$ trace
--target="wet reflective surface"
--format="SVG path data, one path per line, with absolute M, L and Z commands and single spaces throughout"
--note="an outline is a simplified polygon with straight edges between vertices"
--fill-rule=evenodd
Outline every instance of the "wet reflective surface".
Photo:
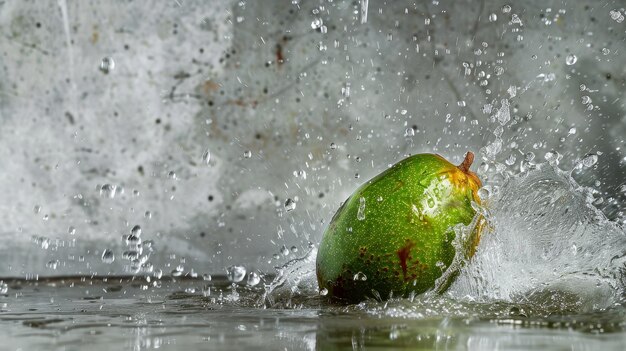
M 623 307 L 617 306 L 604 311 L 584 314 L 553 313 L 522 305 L 510 304 L 476 304 L 455 301 L 444 297 L 422 297 L 412 300 L 370 301 L 356 305 L 343 306 L 331 305 L 323 298 L 313 295 L 303 295 L 277 299 L 272 308 L 263 297 L 262 289 L 252 289 L 239 286 L 235 295 L 225 278 L 219 277 L 210 282 L 186 279 L 179 282 L 164 278 L 159 287 L 149 286 L 144 279 L 117 278 L 101 279 L 60 279 L 35 282 L 9 281 L 7 294 L 0 297 L 0 338 L 3 342 L 3 349 L 16 350 L 52 349 L 57 350 L 141 350 L 154 349 L 177 350 L 213 349 L 236 350 L 251 348 L 262 350 L 351 350 L 370 349 L 509 350 L 513 349 L 572 350 L 621 350 L 626 342 L 626 314 Z

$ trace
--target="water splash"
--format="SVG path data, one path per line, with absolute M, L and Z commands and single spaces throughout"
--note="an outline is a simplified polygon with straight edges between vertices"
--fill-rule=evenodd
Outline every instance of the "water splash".
M 509 178 L 501 187 L 500 191 L 487 200 L 489 228 L 484 231 L 477 253 L 461 273 L 448 292 L 453 297 L 485 302 L 494 300 L 555 306 L 568 310 L 593 310 L 607 308 L 624 300 L 626 261 L 626 232 L 615 223 L 610 221 L 590 203 L 593 199 L 590 190 L 577 185 L 568 173 L 560 170 L 553 164 L 540 164 L 525 172 Z
M 270 306 L 283 305 L 290 305 L 293 297 L 297 295 L 318 296 L 318 288 L 315 273 L 315 264 L 317 253 L 317 247 L 311 247 L 309 251 L 302 257 L 291 260 L 280 267 L 276 267 L 276 275 L 270 284 L 266 284 L 264 293 L 259 301 L 260 306 L 266 303 Z

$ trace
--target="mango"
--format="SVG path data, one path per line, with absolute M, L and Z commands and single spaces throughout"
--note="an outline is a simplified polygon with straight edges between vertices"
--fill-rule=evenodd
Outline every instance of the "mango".
M 368 297 L 384 299 L 390 296 L 407 296 L 411 293 L 419 294 L 430 290 L 445 291 L 458 271 L 458 267 L 451 266 L 458 247 L 465 259 L 472 256 L 479 241 L 482 226 L 479 221 L 472 203 L 481 204 L 477 193 L 482 184 L 477 175 L 469 170 L 475 156 L 469 151 L 461 165 L 455 166 L 441 156 L 434 154 L 417 154 L 402 160 L 358 188 L 336 212 L 324 234 L 316 258 L 316 273 L 320 290 L 337 301 L 358 302 Z M 475 223 L 474 227 L 461 244 L 455 244 L 455 225 Z

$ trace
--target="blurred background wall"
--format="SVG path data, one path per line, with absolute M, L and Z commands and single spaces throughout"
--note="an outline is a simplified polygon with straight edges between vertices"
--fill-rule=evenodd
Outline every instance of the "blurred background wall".
M 485 180 L 498 182 L 497 172 L 505 168 L 515 173 L 554 149 L 562 155 L 561 167 L 569 171 L 584 160 L 587 171 L 576 175 L 581 183 L 598 189 L 596 205 L 615 221 L 624 221 L 626 105 L 626 27 L 624 1 L 330 1 L 164 1 L 160 2 L 40 1 L 0 1 L 0 276 L 28 277 L 69 274 L 119 274 L 162 271 L 166 274 L 223 273 L 226 266 L 237 264 L 265 271 L 307 251 L 309 242 L 316 243 L 337 206 L 360 184 L 409 154 L 434 151 L 458 163 L 469 149 L 479 154 L 475 166 Z

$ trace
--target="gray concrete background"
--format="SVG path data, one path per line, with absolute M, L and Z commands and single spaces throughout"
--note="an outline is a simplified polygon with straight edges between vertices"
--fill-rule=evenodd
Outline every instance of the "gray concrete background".
M 123 257 L 130 247 L 121 237 L 140 224 L 145 267 L 169 273 L 173 270 L 223 273 L 226 266 L 241 264 L 250 269 L 266 270 L 304 252 L 309 242 L 317 242 L 335 209 L 358 185 L 410 153 L 437 152 L 458 163 L 467 150 L 481 151 L 481 175 L 489 184 L 497 164 L 516 172 L 522 161 L 539 162 L 553 149 L 563 154 L 562 167 L 569 170 L 588 154 L 599 155 L 597 164 L 577 175 L 580 181 L 599 190 L 597 204 L 612 220 L 623 221 L 625 182 L 626 80 L 624 1 L 426 1 L 169 1 L 165 2 L 35 1 L 0 1 L 0 227 L 0 276 L 129 273 L 130 260 Z M 496 111 L 508 112 L 511 120 L 501 126 Z M 102 259 L 104 249 L 116 255 L 113 264 Z M 295 210 L 286 211 L 285 200 L 295 199 Z M 102 68 L 103 59 L 113 59 L 114 67 Z M 492 148 L 501 133 L 501 151 Z M 299 251 L 281 254 L 282 245 Z M 210 150 L 208 165 L 202 154 Z M 146 256 L 151 239 L 154 251 Z

